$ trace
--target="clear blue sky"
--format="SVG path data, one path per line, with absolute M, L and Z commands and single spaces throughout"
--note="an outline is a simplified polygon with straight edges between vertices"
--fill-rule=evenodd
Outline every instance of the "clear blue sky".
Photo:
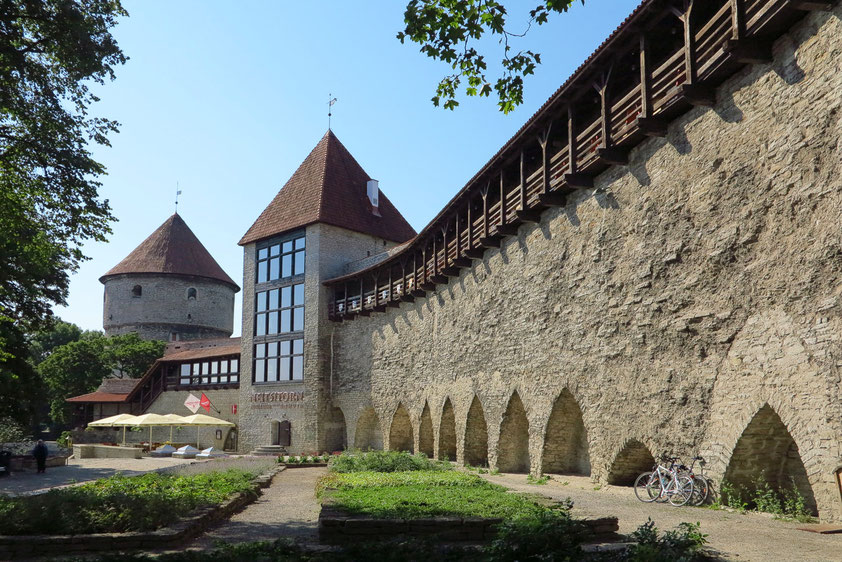
M 120 133 L 112 136 L 112 148 L 96 147 L 95 157 L 108 168 L 100 195 L 110 200 L 116 219 L 109 243 L 89 243 L 82 249 L 89 258 L 72 277 L 68 307 L 56 307 L 56 314 L 87 329 L 102 329 L 102 286 L 97 279 L 126 256 L 172 213 L 177 181 L 182 191 L 178 212 L 227 273 L 238 283 L 242 283 L 242 250 L 236 243 L 326 131 L 328 92 L 338 98 L 331 128 L 417 231 L 424 227 L 453 195 L 473 176 L 638 4 L 639 0 L 592 0 L 532 31 L 519 45 L 542 53 L 543 63 L 527 82 L 525 104 L 507 117 L 498 112 L 493 99 L 466 99 L 454 113 L 431 106 L 435 84 L 450 68 L 423 56 L 414 44 L 401 45 L 394 35 L 402 29 L 404 1 L 364 1 L 250 2 L 137 0 L 124 2 L 129 14 L 113 31 L 129 61 L 117 70 L 117 79 L 96 90 L 101 98 L 91 113 L 120 121 Z M 526 10 L 536 2 L 512 1 L 509 10 Z M 240 294 L 235 313 L 235 335 L 240 334 Z M 490 55 L 500 53 L 492 42 Z

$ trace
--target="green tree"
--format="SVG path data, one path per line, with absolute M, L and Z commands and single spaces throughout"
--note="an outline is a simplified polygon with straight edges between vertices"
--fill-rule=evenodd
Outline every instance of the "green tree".
M 104 336 L 100 331 L 82 332 L 81 339 L 56 347 L 37 368 L 49 390 L 50 416 L 54 422 L 65 424 L 70 422 L 71 407 L 65 400 L 70 397 L 93 392 L 100 384 L 103 378 L 113 377 L 122 378 L 136 378 L 142 376 L 157 359 L 162 356 L 166 343 L 161 341 L 143 341 L 134 333 L 109 337 Z
M 58 318 L 52 323 L 51 327 L 37 331 L 28 338 L 30 356 L 33 363 L 36 366 L 46 359 L 55 348 L 62 346 L 82 338 L 83 332 L 80 327 L 72 323 L 66 322 Z
M 40 408 L 44 401 L 46 390 L 29 359 L 29 350 L 23 334 L 9 323 L 0 323 L 0 336 L 6 343 L 7 354 L 0 361 L 0 416 L 11 418 L 19 426 L 28 427 L 35 426 Z
M 0 189 L 0 321 L 7 325 L 0 332 L 0 354 L 9 353 L 10 341 L 19 337 L 9 332 L 21 333 L 43 325 L 53 304 L 65 304 L 70 275 L 85 258 L 79 247 L 87 240 L 104 240 L 112 217 L 108 203 L 98 198 L 99 178 L 106 170 L 92 158 L 87 143 L 109 145 L 107 135 L 117 130 L 117 122 L 89 116 L 90 105 L 98 100 L 89 86 L 114 78 L 114 67 L 126 61 L 110 32 L 118 17 L 126 15 L 118 0 L 0 0 Z
M 69 423 L 70 406 L 65 400 L 70 397 L 91 392 L 97 388 L 103 378 L 108 377 L 112 371 L 106 351 L 105 336 L 100 336 L 77 340 L 56 348 L 38 367 L 38 371 L 49 389 L 50 415 L 53 421 L 62 424 Z
M 106 357 L 116 376 L 122 377 L 137 378 L 142 376 L 156 360 L 162 356 L 166 346 L 166 342 L 154 340 L 150 341 L 141 339 L 135 332 L 123 335 L 110 337 L 106 341 Z
M 487 97 L 495 90 L 500 110 L 507 114 L 523 102 L 524 77 L 533 73 L 540 62 L 540 53 L 529 50 L 514 51 L 509 43 L 511 39 L 525 36 L 532 26 L 545 24 L 551 15 L 568 11 L 575 0 L 545 0 L 528 11 L 528 21 L 524 30 L 513 32 L 507 28 L 509 15 L 503 3 L 495 0 L 409 0 L 404 16 L 405 29 L 396 35 L 402 43 L 409 40 L 420 45 L 420 51 L 430 57 L 449 64 L 454 72 L 446 76 L 439 82 L 432 100 L 434 105 L 453 110 L 460 104 L 455 98 L 464 79 L 467 83 L 465 95 Z M 501 73 L 493 84 L 488 77 L 488 64 L 485 56 L 474 46 L 485 36 L 496 37 L 502 46 Z

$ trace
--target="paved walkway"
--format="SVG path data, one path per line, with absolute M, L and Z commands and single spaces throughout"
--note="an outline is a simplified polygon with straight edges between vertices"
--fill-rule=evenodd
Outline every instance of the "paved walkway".
M 71 459 L 66 466 L 47 468 L 45 473 L 39 474 L 34 471 L 14 472 L 9 476 L 0 478 L 0 494 L 15 495 L 40 492 L 48 489 L 111 476 L 119 472 L 129 475 L 133 475 L 173 466 L 207 461 L 197 461 L 193 459 L 181 459 L 144 457 L 140 459 L 121 459 L 117 458 L 103 459 Z
M 795 530 L 804 524 L 777 521 L 766 515 L 750 513 L 742 514 L 704 508 L 684 507 L 679 508 L 660 504 L 645 504 L 638 501 L 631 487 L 603 486 L 598 491 L 588 477 L 555 476 L 545 485 L 531 485 L 526 483 L 526 476 L 521 474 L 504 474 L 496 476 L 485 476 L 490 481 L 517 491 L 538 493 L 560 500 L 570 497 L 574 502 L 573 515 L 607 516 L 612 515 L 619 517 L 619 532 L 627 535 L 651 517 L 660 530 L 670 530 L 683 521 L 701 523 L 701 531 L 707 534 L 710 547 L 720 552 L 728 560 L 767 562 L 789 561 L 836 562 L 842 561 L 842 534 L 824 535 Z
M 260 498 L 229 519 L 221 521 L 217 526 L 195 540 L 185 548 L 196 549 L 212 548 L 217 540 L 221 540 L 230 543 L 269 540 L 286 537 L 302 541 L 311 542 L 317 540 L 319 506 L 315 498 L 314 490 L 316 482 L 327 471 L 325 467 L 288 468 L 274 477 L 271 486 L 264 490 Z

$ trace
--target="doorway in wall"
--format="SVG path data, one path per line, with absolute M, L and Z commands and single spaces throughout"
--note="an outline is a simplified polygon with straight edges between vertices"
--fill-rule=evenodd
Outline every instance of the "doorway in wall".
M 282 421 L 273 421 L 271 430 L 272 440 L 272 445 L 285 446 L 291 446 L 291 423 L 287 420 Z

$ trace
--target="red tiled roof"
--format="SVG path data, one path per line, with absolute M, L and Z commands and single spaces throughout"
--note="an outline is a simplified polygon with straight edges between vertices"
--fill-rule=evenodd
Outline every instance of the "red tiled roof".
M 239 290 L 237 284 L 227 275 L 178 214 L 174 214 L 168 219 L 122 261 L 100 278 L 101 283 L 112 276 L 131 273 L 161 273 L 187 275 L 209 278 L 224 282 Z
M 159 363 L 169 362 L 184 361 L 199 359 L 212 358 L 230 355 L 239 355 L 241 351 L 240 344 L 224 346 L 209 348 L 203 348 L 186 350 L 166 355 L 158 360 Z
M 415 231 L 381 191 L 379 198 L 378 216 L 374 214 L 366 193 L 367 181 L 371 179 L 330 129 L 328 131 L 246 233 L 238 244 L 243 245 L 273 236 L 280 233 L 315 223 L 324 223 L 371 235 L 391 241 L 403 242 L 415 236 Z
M 97 391 L 95 392 L 86 394 L 66 399 L 67 402 L 89 403 L 102 402 L 126 402 L 129 395 L 127 394 L 116 394 Z

